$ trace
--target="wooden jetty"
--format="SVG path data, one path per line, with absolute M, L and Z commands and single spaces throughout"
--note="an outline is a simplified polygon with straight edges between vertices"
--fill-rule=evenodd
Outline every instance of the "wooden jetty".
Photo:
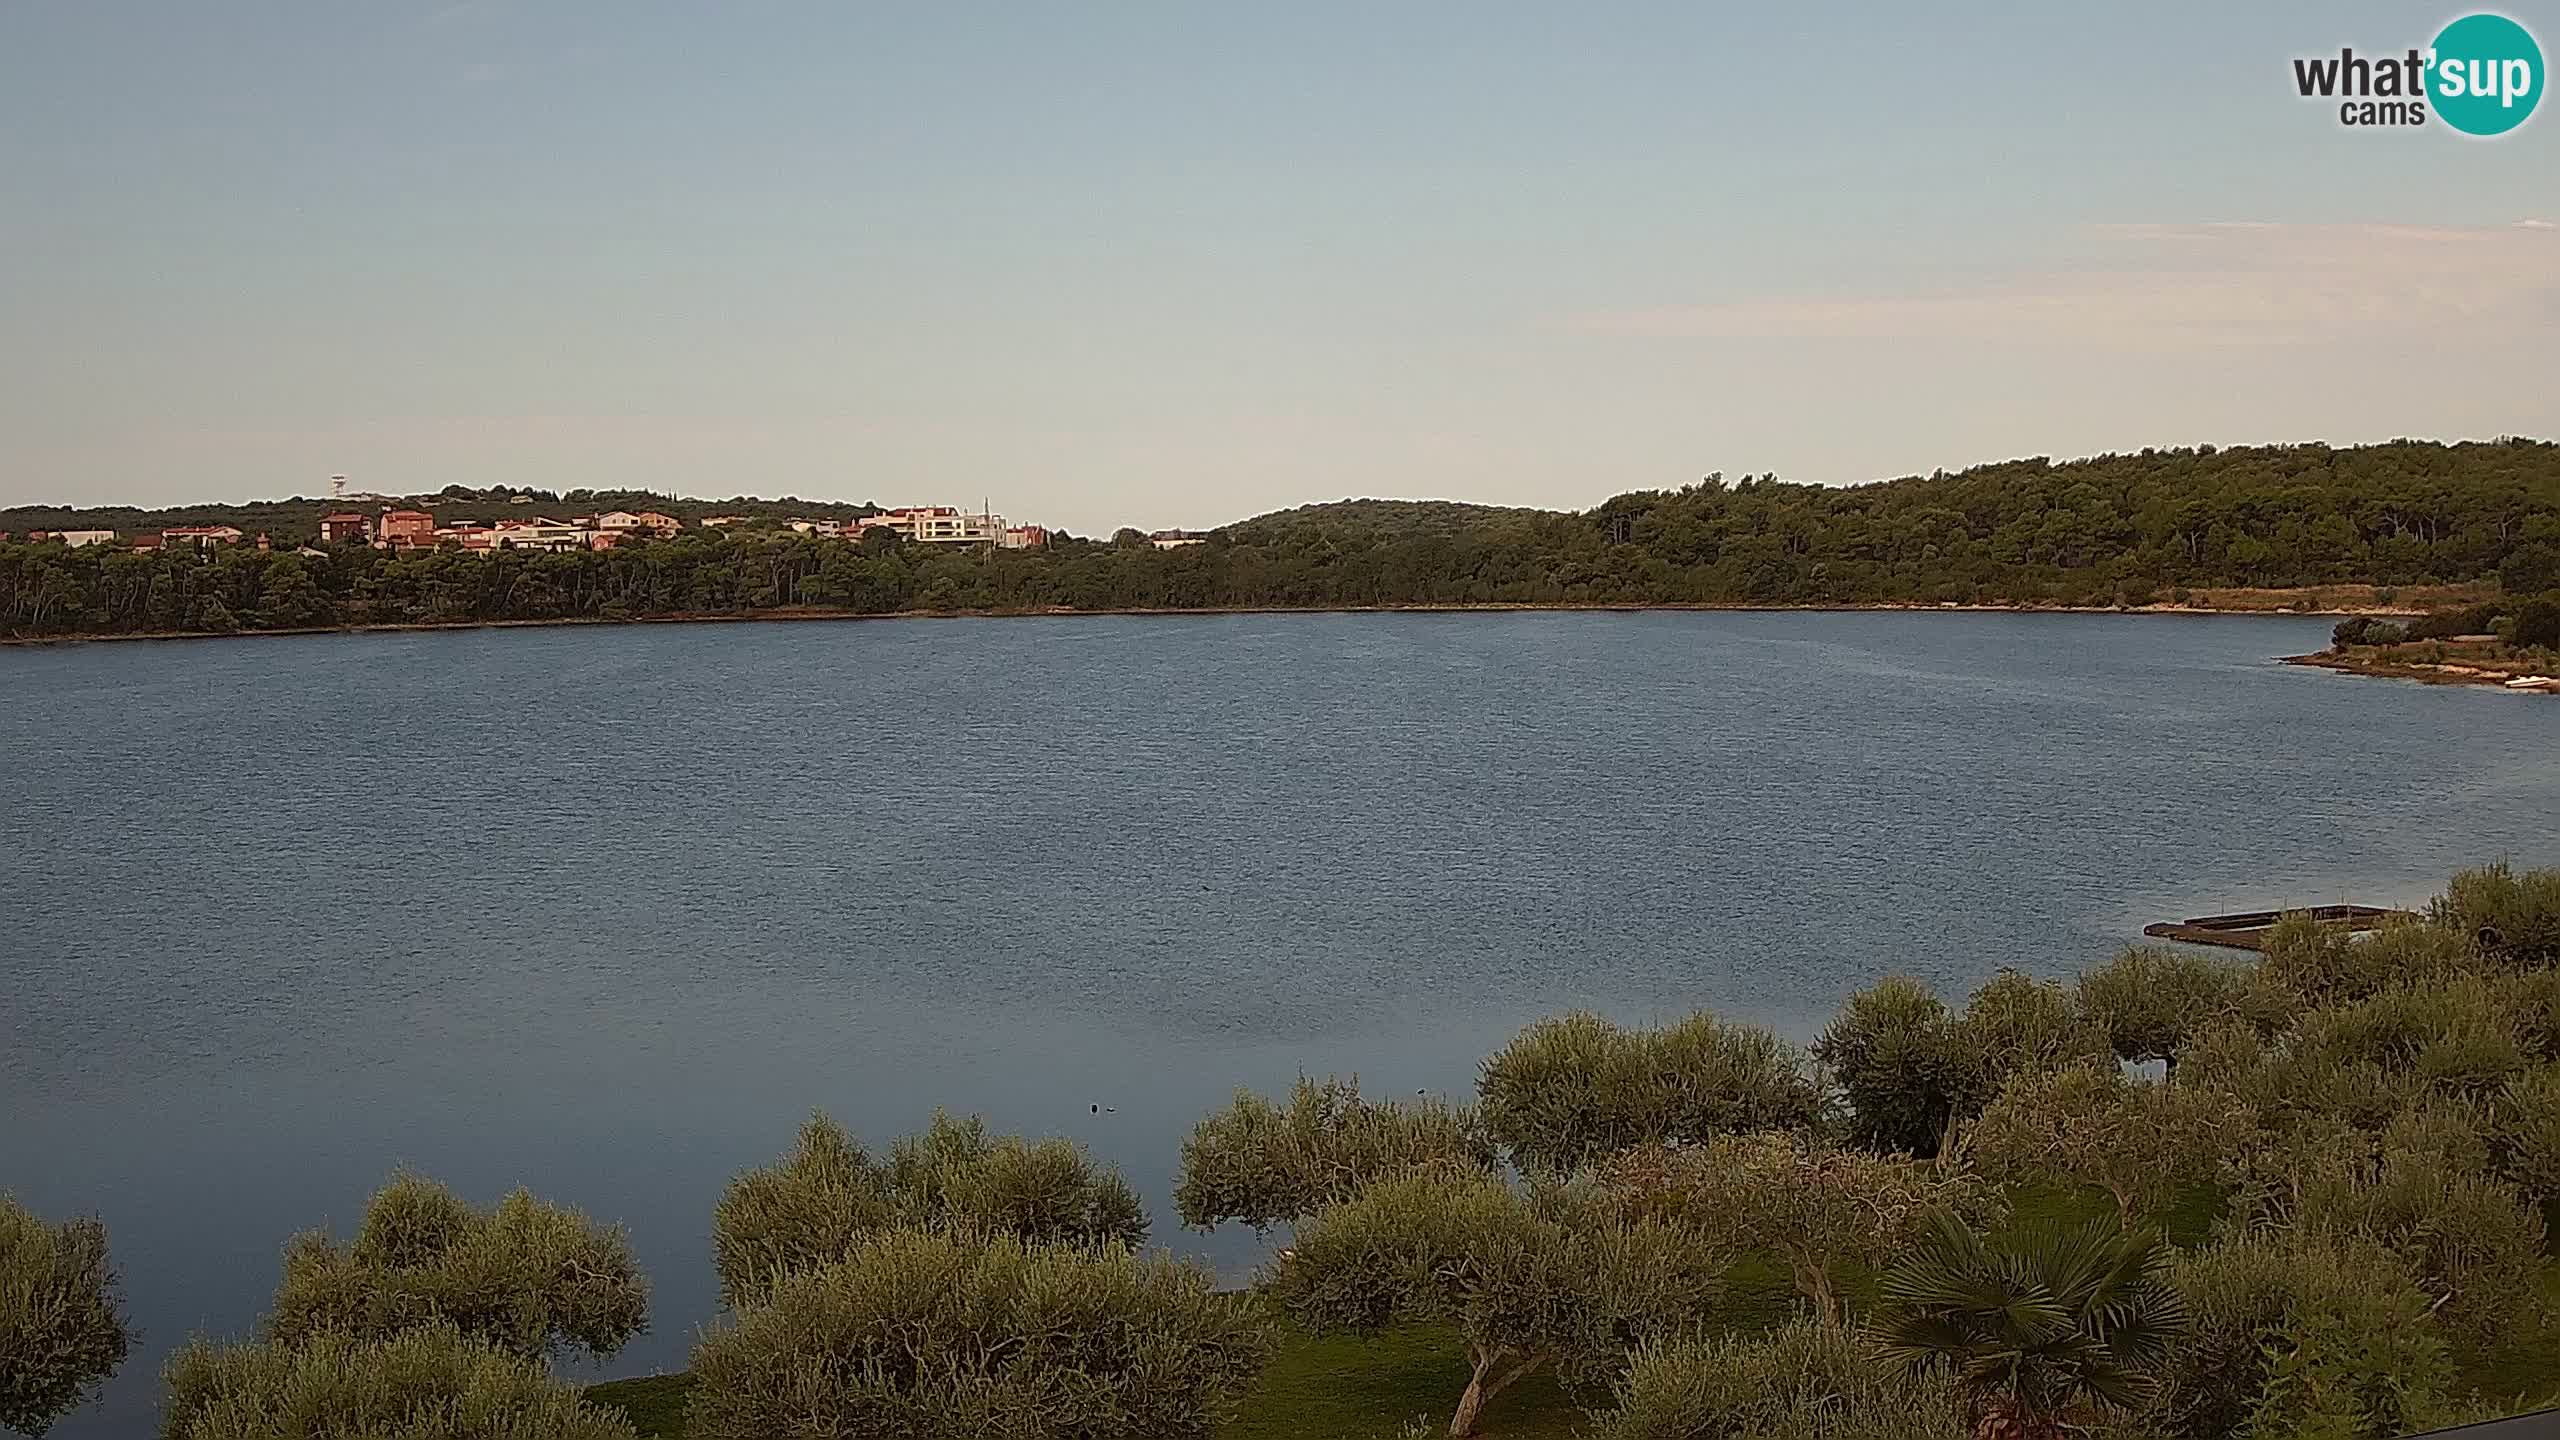
M 2371 931 L 2397 919 L 2416 918 L 2414 912 L 2366 905 L 2332 904 L 2281 910 L 2256 911 L 2194 917 L 2181 921 L 2157 922 L 2143 927 L 2146 936 L 2192 943 L 2253 950 L 2262 950 L 2266 933 L 2281 919 L 2290 914 L 2304 914 L 2323 925 L 2354 931 Z

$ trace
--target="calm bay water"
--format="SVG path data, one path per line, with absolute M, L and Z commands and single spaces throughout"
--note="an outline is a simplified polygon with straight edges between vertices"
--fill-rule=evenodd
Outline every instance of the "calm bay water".
M 2279 902 L 2423 900 L 2452 868 L 2493 858 L 2560 863 L 2560 704 L 2494 692 L 2361 680 L 2267 663 L 2325 642 L 2327 621 L 2085 616 L 1650 613 L 1231 617 L 633 627 L 0 649 L 0 1184 L 47 1214 L 102 1213 L 146 1342 L 106 1401 L 56 1432 L 75 1440 L 147 1427 L 161 1358 L 190 1333 L 244 1334 L 258 1319 L 289 1231 L 323 1223 L 346 1234 L 370 1188 L 407 1163 L 486 1201 L 516 1183 L 627 1224 L 657 1288 L 654 1329 L 609 1369 L 676 1368 L 714 1304 L 707 1222 L 726 1177 L 778 1154 L 813 1106 L 882 1144 L 945 1105 L 1020 1132 L 1070 1135 L 1126 1170 L 1157 1206 L 1157 1236 L 1244 1273 L 1252 1237 L 1179 1232 L 1165 1203 L 1181 1134 L 1237 1086 L 1278 1087 L 1299 1071 L 1357 1071 L 1375 1092 L 1466 1091 L 1475 1061 L 1525 1021 L 1573 1005 L 1646 1021 L 1704 1006 L 1808 1035 L 1843 994 L 1890 970 L 1961 988 L 2008 964 L 2057 976 L 2107 956 L 2153 918 Z

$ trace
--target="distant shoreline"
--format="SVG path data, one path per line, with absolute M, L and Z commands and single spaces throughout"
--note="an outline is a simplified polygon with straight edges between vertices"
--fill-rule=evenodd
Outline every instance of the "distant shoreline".
M 1985 613 L 2290 618 L 2410 615 L 2424 613 L 2404 607 L 2367 606 L 2300 610 L 2278 607 L 2159 604 L 2134 607 L 2019 604 L 1852 603 L 1809 605 L 1725 603 L 1484 603 L 1078 609 L 1058 606 L 1029 609 L 872 612 L 816 607 L 792 607 L 739 612 L 721 611 L 682 612 L 622 618 L 566 617 L 476 621 L 410 622 L 217 631 L 152 631 L 0 637 L 0 646 L 45 646 L 103 642 L 239 639 L 285 636 L 390 634 L 497 629 L 805 621 L 856 621 L 1073 618 L 1317 614 L 1628 613 L 1659 612 L 1736 613 Z M 2313 663 L 2312 657 L 2290 657 L 2288 663 Z
M 2560 693 L 2509 687 L 2506 681 L 2536 672 L 2525 661 L 2507 661 L 2460 654 L 2441 662 L 2386 658 L 2373 653 L 2352 654 L 2333 649 L 2281 658 L 2281 663 L 2369 678 L 2396 679 L 2424 684 L 2484 687 L 2520 694 Z

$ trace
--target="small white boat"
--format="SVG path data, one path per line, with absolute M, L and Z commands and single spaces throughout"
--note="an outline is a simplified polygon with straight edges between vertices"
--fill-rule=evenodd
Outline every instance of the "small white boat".
M 2560 678 L 2538 675 L 2528 675 L 2509 679 L 2504 682 L 2506 688 L 2521 690 L 2560 690 Z

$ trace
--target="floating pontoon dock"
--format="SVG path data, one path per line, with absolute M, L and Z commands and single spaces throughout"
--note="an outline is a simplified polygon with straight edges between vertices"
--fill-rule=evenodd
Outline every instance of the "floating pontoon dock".
M 2413 912 L 2365 905 L 2331 904 L 2284 910 L 2257 911 L 2195 917 L 2181 921 L 2152 923 L 2144 928 L 2143 935 L 2183 942 L 2255 950 L 2262 949 L 2266 932 L 2287 914 L 2305 914 L 2318 923 L 2352 931 L 2372 931 L 2395 919 L 2416 918 Z

